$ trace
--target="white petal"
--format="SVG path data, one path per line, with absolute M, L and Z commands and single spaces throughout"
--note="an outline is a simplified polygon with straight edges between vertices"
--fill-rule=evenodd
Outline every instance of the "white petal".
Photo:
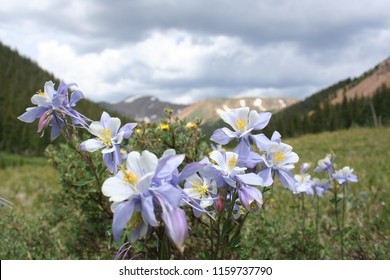
M 229 112 L 221 112 L 220 115 L 221 119 L 226 123 L 230 125 L 230 126 L 234 128 L 234 124 L 236 120 L 234 117 L 234 114 L 232 114 Z
M 224 128 L 221 129 L 228 137 L 233 138 L 238 138 L 238 133 L 236 132 L 234 132 L 229 129 L 224 127 Z
M 203 181 L 196 173 L 194 174 L 187 179 L 186 178 L 186 182 L 190 183 L 192 186 L 194 182 L 197 182 L 203 184 Z
M 118 131 L 121 124 L 121 122 L 119 118 L 110 118 L 109 123 L 109 127 L 108 127 L 110 130 L 112 134 L 112 135 L 116 135 Z
M 213 204 L 213 199 L 210 197 L 207 197 L 203 198 L 200 202 L 200 206 L 203 208 L 205 208 Z
M 122 180 L 117 177 L 109 177 L 103 184 L 102 189 L 102 193 L 106 196 L 110 197 L 110 201 L 116 202 L 120 202 L 125 200 L 129 198 L 134 192 L 133 188 L 128 184 Z
M 248 121 L 249 107 L 242 107 L 240 108 L 239 108 L 235 110 L 236 116 L 236 120 L 240 120 L 240 119 Z
M 139 178 L 143 176 L 144 174 L 142 166 L 140 160 L 140 153 L 135 151 L 132 151 L 128 156 L 126 161 L 127 169 L 128 170 L 136 174 Z
M 51 100 L 56 92 L 56 90 L 54 88 L 54 83 L 51 81 L 47 81 L 44 86 L 44 91 L 50 98 Z
M 36 94 L 32 96 L 31 100 L 32 104 L 36 105 L 41 106 L 49 105 L 51 103 L 51 99 L 47 96 L 39 95 L 40 94 Z
M 152 181 L 154 174 L 153 172 L 149 173 L 148 173 L 139 179 L 139 182 L 137 184 L 137 188 L 140 192 L 145 194 L 146 193 L 148 192 L 151 185 L 151 181 Z
M 221 152 L 216 150 L 215 150 L 210 154 L 210 158 L 216 162 L 221 169 L 227 169 L 227 166 L 224 158 Z
M 111 153 L 115 151 L 116 149 L 115 145 L 112 145 L 114 146 L 104 148 L 102 151 L 103 154 Z
M 249 117 L 248 128 L 253 128 L 258 121 L 259 121 L 260 117 L 256 110 L 252 110 L 251 112 L 250 110 Z
M 117 144 L 120 144 L 123 140 L 124 131 L 120 131 L 122 132 L 119 132 L 115 138 L 114 142 Z
M 286 157 L 284 161 L 284 162 L 289 163 L 297 163 L 299 161 L 299 157 L 295 152 L 291 152 L 285 155 Z
M 146 150 L 142 152 L 142 156 L 140 158 L 140 163 L 145 173 L 155 172 L 158 163 L 158 159 L 156 155 Z
M 176 155 L 176 151 L 173 149 L 169 149 L 165 150 L 162 156 L 163 157 L 169 155 Z
M 94 152 L 104 147 L 105 147 L 100 140 L 96 139 L 90 139 L 81 143 L 80 147 L 83 151 Z
M 101 133 L 103 129 L 104 131 L 104 127 L 100 124 L 102 123 L 95 121 L 91 123 L 89 127 L 89 132 L 94 135 L 97 136 L 101 136 Z

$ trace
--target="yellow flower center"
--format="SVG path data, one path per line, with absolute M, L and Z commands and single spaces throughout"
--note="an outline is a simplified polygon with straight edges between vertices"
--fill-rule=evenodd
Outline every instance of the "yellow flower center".
M 273 156 L 273 159 L 274 163 L 278 163 L 284 160 L 285 160 L 285 155 L 281 152 L 277 151 L 279 152 L 275 152 Z
M 236 121 L 235 124 L 235 125 L 238 130 L 238 131 L 242 133 L 246 131 L 247 127 L 247 121 L 244 119 L 240 119 Z
M 208 186 L 196 181 L 192 183 L 192 185 L 195 189 L 196 193 L 198 193 L 198 194 L 197 198 L 201 199 L 202 198 L 208 194 Z
M 38 90 L 37 93 L 38 94 L 42 96 L 47 96 L 47 94 L 43 91 L 42 90 Z
M 133 231 L 139 226 L 143 223 L 143 221 L 142 216 L 140 212 L 134 212 L 127 225 L 129 229 Z
M 124 171 L 124 176 L 123 180 L 127 183 L 128 183 L 133 186 L 135 187 L 138 182 L 139 179 L 137 175 L 134 173 L 130 171 Z
M 107 147 L 111 147 L 112 145 L 111 141 L 112 139 L 112 134 L 110 130 L 111 129 L 107 129 L 103 128 L 100 131 L 100 136 L 98 137 L 103 144 Z
M 229 159 L 228 162 L 228 169 L 231 170 L 235 168 L 237 164 L 237 160 L 238 161 L 236 157 L 233 157 Z

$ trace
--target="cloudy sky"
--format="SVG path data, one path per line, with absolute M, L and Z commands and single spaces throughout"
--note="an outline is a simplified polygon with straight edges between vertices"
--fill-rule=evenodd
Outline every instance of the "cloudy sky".
M 223 0 L 68 0 L 0 0 L 0 41 L 36 61 L 42 67 L 67 82 L 76 82 L 87 98 L 97 101 L 115 102 L 131 95 L 153 95 L 163 100 L 179 103 L 187 103 L 209 97 L 256 96 L 265 97 L 288 97 L 303 98 L 342 79 L 358 76 L 390 56 L 390 0 L 295 0 Z

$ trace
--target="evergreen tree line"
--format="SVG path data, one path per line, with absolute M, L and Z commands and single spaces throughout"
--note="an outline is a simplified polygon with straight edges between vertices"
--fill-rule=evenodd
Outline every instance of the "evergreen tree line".
M 39 89 L 43 90 L 44 83 L 51 79 L 58 87 L 59 81 L 53 74 L 43 70 L 34 62 L 27 58 L 21 56 L 15 51 L 0 43 L 0 140 L 0 151 L 30 155 L 42 155 L 44 150 L 50 142 L 50 131 L 46 132 L 41 139 L 37 133 L 37 122 L 33 124 L 27 124 L 18 120 L 17 117 L 24 113 L 26 108 L 35 106 L 31 102 L 31 98 Z M 104 109 L 99 105 L 88 100 L 83 99 L 77 105 L 77 110 L 92 119 L 99 120 Z M 65 81 L 69 83 L 74 81 Z M 123 120 L 126 118 L 119 117 Z M 55 140 L 57 142 L 62 140 Z
M 358 97 L 351 99 L 347 99 L 345 94 L 341 103 L 334 105 L 331 104 L 330 99 L 315 104 L 310 111 L 288 110 L 282 111 L 274 115 L 266 131 L 268 135 L 277 129 L 284 137 L 294 137 L 308 133 L 318 133 L 324 131 L 332 131 L 359 126 L 366 127 L 376 127 L 390 124 L 390 89 L 384 85 L 371 97 Z

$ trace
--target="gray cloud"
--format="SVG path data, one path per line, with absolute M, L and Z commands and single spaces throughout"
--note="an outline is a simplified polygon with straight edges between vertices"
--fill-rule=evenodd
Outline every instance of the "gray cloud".
M 1 8 L 0 15 L 0 39 L 26 53 L 50 71 L 66 79 L 81 80 L 88 90 L 95 93 L 89 97 L 96 100 L 102 100 L 114 95 L 117 100 L 132 94 L 153 94 L 163 99 L 192 100 L 213 96 L 231 96 L 255 89 L 264 89 L 261 94 L 304 97 L 321 88 L 353 75 L 358 75 L 378 63 L 389 55 L 390 34 L 389 1 L 371 0 L 357 1 L 291 1 L 275 0 L 259 1 L 253 0 L 231 1 L 177 1 L 171 0 L 149 1 L 142 0 L 128 1 L 123 0 L 115 1 L 96 0 L 78 1 L 39 1 L 41 5 L 27 1 L 15 0 Z

